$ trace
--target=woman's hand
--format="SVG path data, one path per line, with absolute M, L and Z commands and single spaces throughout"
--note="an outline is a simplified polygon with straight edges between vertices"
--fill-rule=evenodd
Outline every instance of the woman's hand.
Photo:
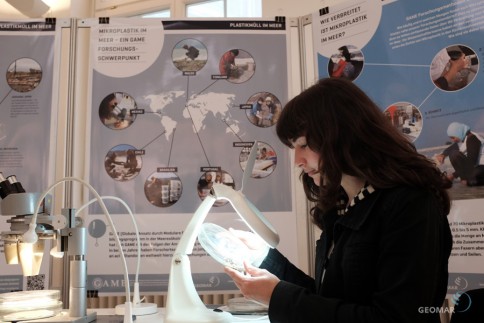
M 236 285 L 247 299 L 253 300 L 262 304 L 268 305 L 273 291 L 275 287 L 280 281 L 276 276 L 263 269 L 252 266 L 244 262 L 245 274 L 233 269 L 229 267 L 225 267 L 224 271 L 231 277 Z
M 248 231 L 236 230 L 232 228 L 229 228 L 229 232 L 239 239 L 247 246 L 250 251 L 250 261 L 253 265 L 258 267 L 262 262 L 267 255 L 269 250 L 269 246 L 257 235 L 253 233 Z
M 468 67 L 468 63 L 463 52 L 460 57 L 458 59 L 454 60 L 449 60 L 450 65 L 449 70 L 445 72 L 445 70 L 442 76 L 446 79 L 448 83 L 451 83 L 452 81 L 457 75 L 460 71 Z

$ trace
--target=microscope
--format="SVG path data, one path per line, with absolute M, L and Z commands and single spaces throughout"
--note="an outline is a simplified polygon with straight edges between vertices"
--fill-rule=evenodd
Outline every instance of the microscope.
M 86 256 L 87 234 L 80 218 L 76 217 L 74 209 L 63 209 L 60 215 L 51 215 L 52 199 L 51 195 L 36 193 L 27 193 L 14 174 L 6 178 L 0 171 L 0 216 L 9 217 L 6 222 L 10 224 L 10 231 L 1 232 L 0 237 L 4 242 L 4 251 L 7 265 L 19 264 L 22 268 L 23 276 L 29 276 L 38 275 L 47 240 L 51 240 L 53 246 L 49 254 L 60 259 L 65 254 L 68 258 L 69 292 L 69 298 L 64 297 L 64 308 L 68 308 L 69 322 L 93 322 L 96 318 L 96 313 L 87 314 L 87 269 Z

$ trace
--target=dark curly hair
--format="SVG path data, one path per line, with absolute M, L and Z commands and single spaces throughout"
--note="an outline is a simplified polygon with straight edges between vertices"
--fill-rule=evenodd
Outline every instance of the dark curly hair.
M 319 168 L 322 184 L 318 188 L 312 178 L 301 172 L 301 177 L 307 198 L 316 204 L 311 213 L 314 223 L 322 228 L 322 214 L 335 207 L 341 195 L 341 184 L 342 173 L 363 179 L 377 189 L 383 189 L 403 185 L 430 189 L 441 199 L 443 212 L 447 215 L 450 209 L 450 199 L 446 189 L 452 185 L 431 160 L 416 151 L 415 147 L 392 125 L 379 108 L 361 89 L 349 80 L 337 78 L 324 78 L 295 97 L 286 104 L 277 123 L 276 131 L 279 138 L 287 147 L 292 147 L 292 142 L 301 136 L 305 136 L 309 148 L 320 155 Z

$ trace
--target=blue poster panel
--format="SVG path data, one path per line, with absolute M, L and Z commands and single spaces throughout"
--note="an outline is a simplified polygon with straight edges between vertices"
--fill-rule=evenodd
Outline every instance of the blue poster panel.
M 437 1 L 400 0 L 392 1 L 368 0 L 364 1 L 342 1 L 337 5 L 325 7 L 312 15 L 314 48 L 318 77 L 344 77 L 350 79 L 366 91 L 377 103 L 391 122 L 402 131 L 421 153 L 434 160 L 454 183 L 450 193 L 454 202 L 449 218 L 454 240 L 454 245 L 450 260 L 449 294 L 469 289 L 482 288 L 484 284 L 484 220 L 482 214 L 484 203 L 484 106 L 482 92 L 484 88 L 482 69 L 484 41 L 484 2 L 479 0 Z M 448 158 L 450 150 L 459 150 L 474 158 L 476 164 L 465 170 Z M 469 130 L 477 140 L 467 142 L 464 136 Z M 461 139 L 457 144 L 455 138 Z

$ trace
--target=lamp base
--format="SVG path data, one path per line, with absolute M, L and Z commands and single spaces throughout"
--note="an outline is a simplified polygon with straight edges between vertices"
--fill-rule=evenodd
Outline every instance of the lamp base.
M 199 308 L 195 309 L 190 309 L 186 311 L 178 311 L 175 313 L 168 313 L 165 317 L 164 323 L 229 323 L 233 322 L 233 317 L 231 313 L 227 312 L 218 312 L 210 309 L 204 308 Z
M 158 312 L 157 305 L 158 304 L 150 303 L 140 303 L 136 305 L 132 305 L 132 315 L 138 316 L 154 314 Z M 124 315 L 125 313 L 125 308 L 126 304 L 120 304 L 115 307 L 115 314 L 118 315 Z

